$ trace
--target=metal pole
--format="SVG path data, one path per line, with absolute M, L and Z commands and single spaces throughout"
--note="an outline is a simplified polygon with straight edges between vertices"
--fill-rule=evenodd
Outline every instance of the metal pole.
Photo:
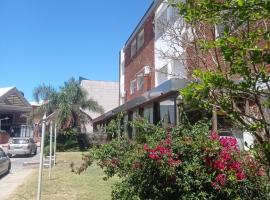
M 46 125 L 46 112 L 43 117 L 42 124 L 42 132 L 41 141 L 40 160 L 39 172 L 38 183 L 38 187 L 37 200 L 40 200 L 41 198 L 41 194 L 42 178 L 43 164 L 43 160 L 44 144 L 45 133 Z
M 56 164 L 56 150 L 57 144 L 56 146 L 57 142 L 57 124 L 55 123 L 54 137 L 54 167 Z
M 50 158 L 49 163 L 49 180 L 51 180 L 51 176 L 52 164 L 52 140 L 53 128 L 53 124 L 51 120 L 50 127 L 50 151 L 49 160 Z

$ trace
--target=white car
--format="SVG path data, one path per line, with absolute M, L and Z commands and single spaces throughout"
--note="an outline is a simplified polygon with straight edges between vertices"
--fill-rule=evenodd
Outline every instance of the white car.
M 37 146 L 33 139 L 28 137 L 23 137 L 25 138 L 19 137 L 20 138 L 16 137 L 17 138 L 12 138 L 8 147 L 7 153 L 10 157 L 14 155 L 36 155 L 37 151 Z

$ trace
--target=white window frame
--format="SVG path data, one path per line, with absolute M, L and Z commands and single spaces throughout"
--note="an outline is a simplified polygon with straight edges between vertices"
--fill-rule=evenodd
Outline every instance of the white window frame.
M 130 86 L 130 93 L 132 96 L 135 92 L 136 88 L 136 79 L 132 80 L 131 79 Z
M 144 74 L 142 73 L 140 74 L 138 74 L 137 77 L 137 91 L 142 90 L 144 85 Z
M 142 29 L 138 35 L 137 40 L 137 51 L 139 49 L 143 46 L 144 42 L 144 29 Z
M 131 44 L 131 57 L 132 57 L 136 54 L 137 48 L 137 44 L 136 46 L 137 42 L 136 39 L 134 39 Z

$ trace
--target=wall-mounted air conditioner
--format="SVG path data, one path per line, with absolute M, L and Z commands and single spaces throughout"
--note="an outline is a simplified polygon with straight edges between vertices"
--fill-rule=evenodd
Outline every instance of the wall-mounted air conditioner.
M 143 69 L 144 76 L 150 75 L 150 67 L 148 66 L 144 66 L 144 71 Z
M 122 91 L 120 94 L 121 98 L 125 98 L 127 93 L 126 91 Z

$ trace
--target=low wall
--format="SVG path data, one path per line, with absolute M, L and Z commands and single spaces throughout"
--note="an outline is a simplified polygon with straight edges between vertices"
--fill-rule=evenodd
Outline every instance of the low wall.
M 0 132 L 0 144 L 3 144 L 8 143 L 9 139 L 10 139 L 10 135 L 8 133 L 4 132 Z

